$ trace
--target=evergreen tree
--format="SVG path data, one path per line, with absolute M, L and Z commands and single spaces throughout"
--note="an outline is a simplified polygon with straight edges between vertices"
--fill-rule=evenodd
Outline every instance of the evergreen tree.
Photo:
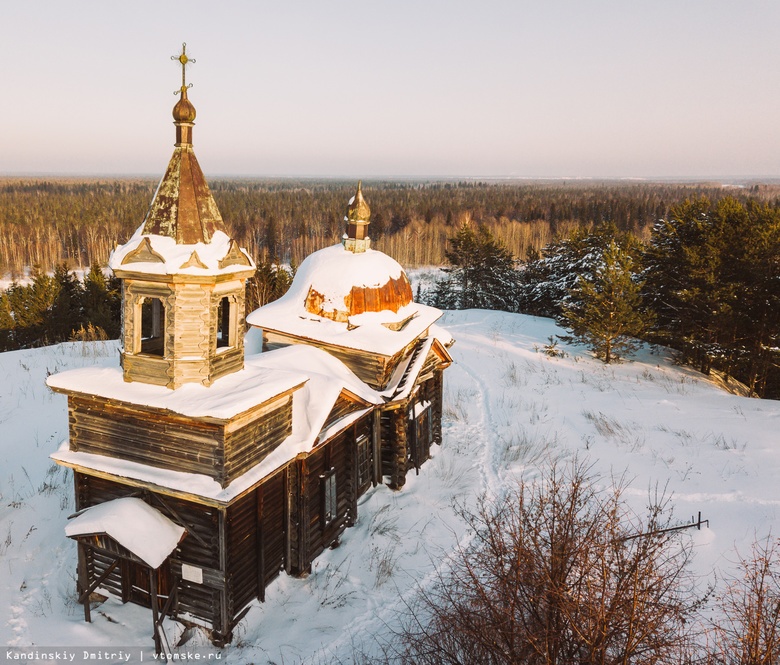
M 38 266 L 34 266 L 32 275 L 33 279 L 31 285 L 21 285 L 14 283 L 6 292 L 13 319 L 13 348 L 28 348 L 48 343 L 54 338 L 51 328 L 54 305 L 59 296 L 60 284 L 54 277 L 43 272 Z
M 15 321 L 9 296 L 8 290 L 0 294 L 0 351 L 6 351 L 15 349 L 14 331 L 15 327 Z
M 641 254 L 639 241 L 631 233 L 619 231 L 615 225 L 607 222 L 599 225 L 591 231 L 584 228 L 578 228 L 567 238 L 553 242 L 544 247 L 541 253 L 531 252 L 520 273 L 518 298 L 520 311 L 538 316 L 561 317 L 563 305 L 570 291 L 576 287 L 579 277 L 591 275 L 609 244 L 615 242 L 632 257 L 637 257 Z
M 658 314 L 654 332 L 656 339 L 680 351 L 683 361 L 692 363 L 705 373 L 714 367 L 740 379 L 759 395 L 780 395 L 780 263 L 780 209 L 752 202 L 744 203 L 726 197 L 713 206 L 707 199 L 701 198 L 675 206 L 670 219 L 659 222 L 654 229 L 646 257 L 645 300 Z
M 53 278 L 59 288 L 55 299 L 51 307 L 50 314 L 51 318 L 47 327 L 48 335 L 48 343 L 55 343 L 69 340 L 73 332 L 83 324 L 83 311 L 82 307 L 83 293 L 83 285 L 76 277 L 64 264 L 60 264 L 55 269 Z
M 255 275 L 248 280 L 246 285 L 247 303 L 247 310 L 251 311 L 266 304 L 278 299 L 287 292 L 294 276 L 294 267 L 288 268 L 289 269 L 266 260 L 256 262 L 257 268 Z
M 693 363 L 703 372 L 708 372 L 713 358 L 721 355 L 717 340 L 717 320 L 722 317 L 724 301 L 719 278 L 721 256 L 716 238 L 717 232 L 710 210 L 711 204 L 706 198 L 686 201 L 673 209 L 671 220 L 660 220 L 654 228 L 645 259 L 645 299 L 657 314 L 655 330 L 658 341 L 668 344 L 681 351 L 685 361 Z
M 445 255 L 451 267 L 445 268 L 446 277 L 437 281 L 430 298 L 433 305 L 448 309 L 470 309 L 474 308 L 510 311 L 517 311 L 517 286 L 518 274 L 515 268 L 515 260 L 510 251 L 492 235 L 486 226 L 479 226 L 476 231 L 471 225 L 463 225 L 450 243 Z
M 93 262 L 88 273 L 86 273 L 83 282 L 82 299 L 83 323 L 91 324 L 105 332 L 107 338 L 112 339 L 119 337 L 121 324 L 121 281 L 115 278 L 110 279 L 106 278 L 101 267 L 97 262 Z
M 574 337 L 588 345 L 595 354 L 607 364 L 636 349 L 637 343 L 635 337 L 645 333 L 651 318 L 640 311 L 640 284 L 635 281 L 632 258 L 613 240 L 605 248 L 591 274 L 580 275 L 574 288 L 570 290 L 563 307 L 563 323 L 572 330 Z

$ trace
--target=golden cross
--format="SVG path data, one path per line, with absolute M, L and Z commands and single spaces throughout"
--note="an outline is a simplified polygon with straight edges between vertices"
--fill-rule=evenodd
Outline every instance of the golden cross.
M 189 58 L 186 54 L 186 42 L 182 44 L 182 51 L 180 55 L 171 56 L 171 60 L 177 60 L 180 62 L 182 69 L 182 90 L 192 86 L 192 83 L 187 86 L 186 81 L 186 66 L 191 63 L 196 63 L 195 59 Z

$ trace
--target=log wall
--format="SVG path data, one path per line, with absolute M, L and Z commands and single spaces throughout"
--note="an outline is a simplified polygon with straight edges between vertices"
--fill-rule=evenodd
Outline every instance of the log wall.
M 228 432 L 224 439 L 224 476 L 227 483 L 240 476 L 258 463 L 283 442 L 292 432 L 292 396 L 286 396 L 262 414 L 238 429 Z
M 156 467 L 206 475 L 218 481 L 223 487 L 258 463 L 288 437 L 292 430 L 292 396 L 284 396 L 253 413 L 237 427 L 177 415 L 110 401 L 103 398 L 72 395 L 68 399 L 69 410 L 70 449 L 127 460 Z

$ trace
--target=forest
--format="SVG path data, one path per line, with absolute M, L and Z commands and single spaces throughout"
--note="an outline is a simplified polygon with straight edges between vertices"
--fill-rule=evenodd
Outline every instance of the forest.
M 370 234 L 374 247 L 387 253 L 407 267 L 444 265 L 447 239 L 466 222 L 486 226 L 517 258 L 524 259 L 530 250 L 539 251 L 555 238 L 566 236 L 575 229 L 610 222 L 646 241 L 656 221 L 667 218 L 672 207 L 685 199 L 702 196 L 714 201 L 729 195 L 743 201 L 776 202 L 780 196 L 780 185 L 753 185 L 747 188 L 725 187 L 715 184 L 567 181 L 538 182 L 434 182 L 366 181 L 363 189 L 372 211 Z M 98 180 L 53 179 L 52 180 L 0 179 L 0 275 L 22 278 L 33 265 L 49 273 L 62 262 L 73 270 L 107 262 L 109 252 L 118 243 L 124 243 L 143 220 L 157 183 L 150 179 Z M 343 233 L 343 218 L 348 200 L 354 193 L 355 181 L 275 180 L 211 180 L 211 189 L 232 236 L 259 259 L 297 265 L 313 251 L 337 242 Z
M 496 309 L 555 318 L 608 364 L 629 354 L 638 339 L 675 348 L 680 361 L 707 373 L 717 370 L 744 383 L 756 396 L 780 398 L 780 185 L 723 186 L 712 184 L 584 182 L 387 182 L 366 183 L 364 190 L 373 212 L 369 232 L 373 245 L 408 267 L 442 266 L 441 277 L 430 291 L 417 293 L 419 299 L 444 309 Z M 110 250 L 139 227 L 153 194 L 152 183 L 139 180 L 107 181 L 0 181 L 0 264 L 13 283 L 0 297 L 0 351 L 68 340 L 118 336 L 120 284 L 102 274 Z M 216 181 L 211 187 L 231 234 L 257 258 L 258 274 L 247 286 L 250 310 L 284 294 L 296 267 L 309 253 L 338 241 L 344 230 L 344 213 L 354 182 L 281 181 Z M 80 281 L 72 271 L 90 266 Z

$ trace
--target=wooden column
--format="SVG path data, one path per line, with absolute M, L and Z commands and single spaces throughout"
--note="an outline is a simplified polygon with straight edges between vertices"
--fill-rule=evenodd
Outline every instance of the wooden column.
M 153 636 L 155 648 L 155 654 L 160 655 L 162 652 L 162 644 L 159 632 L 160 628 L 159 611 L 157 591 L 157 570 L 149 568 L 149 572 L 150 594 L 154 633 L 153 631 Z
M 77 574 L 77 595 L 80 599 L 84 593 L 89 589 L 89 576 L 87 564 L 87 556 L 86 547 L 78 541 L 77 546 L 78 561 Z M 87 596 L 83 602 L 84 606 L 84 614 L 86 622 L 91 622 L 89 597 Z
M 263 603 L 265 599 L 265 547 L 263 525 L 263 519 L 264 497 L 263 487 L 262 485 L 256 489 L 256 554 L 257 576 L 257 598 Z
M 394 489 L 401 489 L 405 484 L 407 465 L 407 453 L 408 441 L 407 432 L 408 428 L 407 417 L 407 409 L 405 404 L 404 407 L 398 409 L 393 413 L 394 421 L 395 439 L 393 449 L 393 471 L 391 487 Z
M 372 428 L 371 432 L 372 442 L 372 459 L 373 463 L 372 478 L 372 484 L 375 486 L 383 481 L 382 469 L 381 448 L 381 410 L 377 407 L 373 413 Z
M 229 599 L 232 594 L 232 582 L 227 568 L 228 564 L 227 555 L 227 526 L 226 511 L 223 507 L 218 510 L 219 556 L 220 570 L 225 577 L 226 583 L 219 591 L 219 605 L 215 623 L 217 627 L 215 639 L 216 646 L 222 646 L 230 641 L 229 637 L 232 614 L 232 607 Z
M 354 526 L 357 516 L 358 480 L 358 465 L 357 442 L 358 437 L 357 432 L 357 423 L 351 427 L 351 435 L 348 445 L 345 440 L 345 444 L 349 447 L 346 453 L 348 467 L 346 475 L 347 477 L 347 488 L 349 500 L 349 512 L 346 523 L 348 527 Z

